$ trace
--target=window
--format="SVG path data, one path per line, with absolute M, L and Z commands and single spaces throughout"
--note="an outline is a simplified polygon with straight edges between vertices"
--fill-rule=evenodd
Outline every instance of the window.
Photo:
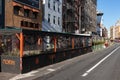
M 53 3 L 53 10 L 55 10 L 55 0 Z
M 81 16 L 81 20 L 84 20 L 84 16 Z
M 39 28 L 39 24 L 35 24 L 35 28 Z
M 20 7 L 16 6 L 14 6 L 14 13 L 15 15 L 19 15 Z
M 56 17 L 54 15 L 53 20 L 54 25 L 55 23 L 55 19 Z
M 37 12 L 33 12 L 33 18 L 36 19 L 37 19 L 38 13 Z
M 58 5 L 58 12 L 60 12 L 60 9 Z
M 21 21 L 21 26 L 24 26 L 24 21 Z
M 50 14 L 48 14 L 48 23 L 50 23 Z
M 30 23 L 30 27 L 33 28 L 34 26 L 34 24 L 32 23 Z
M 27 9 L 24 10 L 24 15 L 25 17 L 29 17 L 29 12 L 31 12 Z
M 48 0 L 48 8 L 50 8 L 50 0 Z
M 60 25 L 60 17 L 58 17 L 58 25 Z
M 28 22 L 25 21 L 25 26 L 23 27 L 28 27 Z

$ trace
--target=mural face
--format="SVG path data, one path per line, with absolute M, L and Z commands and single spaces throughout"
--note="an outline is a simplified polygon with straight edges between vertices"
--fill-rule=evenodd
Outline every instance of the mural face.
M 13 1 L 19 2 L 23 4 L 28 5 L 35 8 L 39 8 L 39 0 L 15 0 Z

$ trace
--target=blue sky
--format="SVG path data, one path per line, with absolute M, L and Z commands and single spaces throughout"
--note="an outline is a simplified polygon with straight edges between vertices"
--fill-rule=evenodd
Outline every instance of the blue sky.
M 115 25 L 116 21 L 120 19 L 120 0 L 97 0 L 97 9 L 103 12 L 104 13 L 103 18 L 103 22 L 104 26 L 108 29 L 111 27 L 109 26 Z

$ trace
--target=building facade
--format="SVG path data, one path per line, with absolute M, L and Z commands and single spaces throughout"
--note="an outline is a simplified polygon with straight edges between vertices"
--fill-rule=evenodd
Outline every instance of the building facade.
M 110 29 L 110 37 L 113 41 L 115 38 L 115 31 L 114 26 L 111 26 Z
M 69 0 L 71 1 L 67 0 L 63 0 L 63 9 L 62 7 L 63 13 L 62 17 L 63 19 L 63 32 L 75 33 L 79 34 L 77 33 L 80 33 L 81 25 L 81 0 Z
M 120 39 L 120 20 L 118 20 L 115 25 L 115 37 L 116 39 Z
M 119 39 L 120 39 L 120 20 L 118 20 L 115 25 L 110 27 L 110 36 L 112 40 Z
M 0 0 L 0 29 L 3 28 L 4 28 L 4 0 Z
M 102 37 L 103 35 L 103 28 L 102 21 L 103 13 L 98 11 L 97 12 L 97 28 L 96 26 L 97 35 L 98 35 Z
M 28 0 L 5 0 L 5 6 L 4 4 L 5 8 L 5 27 L 14 28 L 30 29 L 33 30 L 41 30 L 42 24 L 41 26 L 42 22 L 42 5 L 41 7 L 42 1 L 40 0 L 41 1 L 37 0 L 33 1 L 33 0 L 32 1 Z
M 103 26 L 102 31 L 102 37 L 107 38 L 108 38 L 108 32 L 107 28 Z
M 81 33 L 87 33 L 96 32 L 97 21 L 96 23 L 97 19 L 96 21 L 97 18 L 96 17 L 96 12 L 97 0 L 81 0 L 82 2 L 81 1 L 82 6 L 81 11 Z
M 62 32 L 62 0 L 43 0 L 43 15 L 44 13 L 43 18 L 43 24 L 42 22 L 43 26 L 42 30 L 45 31 L 58 32 Z

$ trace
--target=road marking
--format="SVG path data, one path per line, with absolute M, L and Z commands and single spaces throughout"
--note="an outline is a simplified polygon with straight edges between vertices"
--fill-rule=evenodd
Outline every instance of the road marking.
M 46 75 L 52 72 L 47 72 L 43 74 Z M 42 74 L 42 76 L 43 76 L 43 75 Z
M 21 79 L 26 78 L 35 76 L 36 73 L 38 73 L 37 69 L 36 71 L 32 71 L 28 73 L 22 74 L 20 74 L 8 80 L 23 80 Z
M 55 69 L 46 69 L 51 72 L 56 71 Z
M 91 68 L 85 72 L 82 76 L 83 77 L 87 76 L 88 74 L 98 66 L 110 56 L 116 51 L 120 48 L 120 46 L 114 50 L 109 54 L 101 60 Z

